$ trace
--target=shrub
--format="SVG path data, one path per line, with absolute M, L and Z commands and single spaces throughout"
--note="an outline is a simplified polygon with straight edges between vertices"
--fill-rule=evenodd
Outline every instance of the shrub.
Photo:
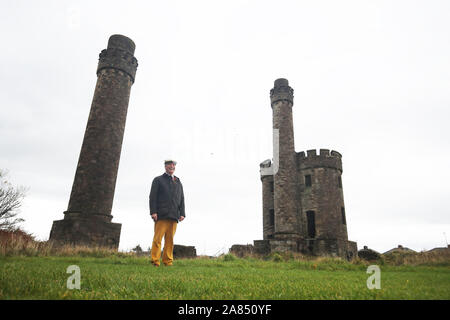
M 386 264 L 395 265 L 450 265 L 450 249 L 444 249 L 440 251 L 424 252 L 394 252 L 381 256 Z
M 47 252 L 45 242 L 37 241 L 35 240 L 34 236 L 20 229 L 14 229 L 12 230 L 0 230 L 0 255 L 6 256 L 15 255 L 23 255 L 32 256 L 37 255 L 41 252 Z
M 237 260 L 237 257 L 234 255 L 230 253 L 226 254 L 223 257 L 223 261 L 233 261 Z
M 281 254 L 277 252 L 275 252 L 272 256 L 271 260 L 275 262 L 282 262 L 284 260 Z
M 48 241 L 39 241 L 35 240 L 34 236 L 20 229 L 13 230 L 0 230 L 0 256 L 12 256 L 16 255 L 31 256 L 70 256 L 93 257 L 108 257 L 112 256 L 121 257 L 133 256 L 133 253 L 118 252 L 117 250 L 109 248 L 77 245 L 77 246 L 70 245 L 56 246 L 52 243 Z

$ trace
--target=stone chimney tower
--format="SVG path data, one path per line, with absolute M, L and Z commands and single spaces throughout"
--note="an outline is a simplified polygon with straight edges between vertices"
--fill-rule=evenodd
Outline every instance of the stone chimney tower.
M 134 56 L 135 44 L 131 39 L 121 35 L 114 35 L 109 38 L 107 49 L 100 52 L 97 73 L 97 82 L 74 180 L 68 208 L 64 213 L 64 220 L 54 221 L 50 235 L 50 240 L 59 243 L 65 243 L 112 247 L 117 249 L 119 244 L 121 224 L 111 223 L 112 217 L 111 213 L 124 132 L 131 87 L 134 82 L 138 63 Z
M 270 91 L 271 104 L 273 112 L 273 124 L 274 142 L 273 151 L 274 205 L 275 239 L 280 240 L 292 240 L 292 245 L 295 246 L 295 240 L 301 239 L 301 234 L 299 217 L 296 198 L 297 198 L 297 175 L 296 156 L 294 143 L 293 120 L 292 114 L 293 100 L 293 90 L 286 79 L 277 79 L 274 84 L 274 88 Z

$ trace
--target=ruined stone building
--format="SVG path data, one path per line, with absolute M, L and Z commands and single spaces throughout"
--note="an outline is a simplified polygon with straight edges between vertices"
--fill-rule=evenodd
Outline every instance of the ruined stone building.
M 314 149 L 295 153 L 292 111 L 293 103 L 293 90 L 286 79 L 277 79 L 270 94 L 273 117 L 274 152 L 273 160 L 266 160 L 260 164 L 262 187 L 263 209 L 263 240 L 254 240 L 254 251 L 265 254 L 275 251 L 290 251 L 316 255 L 329 255 L 350 258 L 357 255 L 357 243 L 348 240 L 346 215 L 344 202 L 342 182 L 342 164 L 340 152 L 321 149 L 318 154 Z

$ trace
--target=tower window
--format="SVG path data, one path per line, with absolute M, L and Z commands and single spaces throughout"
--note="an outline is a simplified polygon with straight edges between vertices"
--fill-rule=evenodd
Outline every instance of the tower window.
M 342 181 L 341 176 L 338 176 L 338 187 L 341 188 L 342 188 Z
M 345 226 L 346 224 L 345 210 L 344 207 L 341 207 L 342 222 Z
M 273 194 L 274 190 L 274 182 L 272 182 L 274 181 L 270 182 L 270 190 Z
M 270 209 L 269 212 L 269 224 L 272 226 L 274 226 L 274 209 Z
M 311 187 L 312 185 L 311 175 L 305 175 L 305 186 L 307 187 Z
M 313 211 L 308 211 L 306 212 L 307 218 L 307 227 L 308 237 L 311 238 L 315 238 L 316 234 L 315 223 L 315 212 Z

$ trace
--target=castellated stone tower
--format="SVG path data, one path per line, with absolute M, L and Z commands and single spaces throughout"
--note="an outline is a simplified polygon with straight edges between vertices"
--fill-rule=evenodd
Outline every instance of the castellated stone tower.
M 357 244 L 348 240 L 342 184 L 342 162 L 340 153 L 321 148 L 318 155 L 315 150 L 296 153 L 294 147 L 292 112 L 293 100 L 293 90 L 286 79 L 278 79 L 270 93 L 273 116 L 274 152 L 273 161 L 267 160 L 260 164 L 263 202 L 263 240 L 254 240 L 254 250 L 258 253 L 266 254 L 275 251 L 287 251 L 300 252 L 305 254 L 338 256 L 349 259 L 357 255 Z
M 121 224 L 111 222 L 112 218 L 111 213 L 117 176 L 131 87 L 134 82 L 138 63 L 134 56 L 135 44 L 131 39 L 121 35 L 114 35 L 109 38 L 107 49 L 100 52 L 97 73 L 97 82 L 73 184 L 67 211 L 65 211 L 63 220 L 54 221 L 50 235 L 50 240 L 58 244 L 67 243 L 118 248 L 120 238 Z
M 292 117 L 293 97 L 293 90 L 288 84 L 287 79 L 278 79 L 270 93 L 273 116 L 273 128 L 275 136 L 273 140 L 275 153 L 278 153 L 278 167 L 272 172 L 274 188 L 273 196 L 274 214 L 274 233 L 277 239 L 283 240 L 280 245 L 296 246 L 296 241 L 300 239 L 302 230 L 301 226 L 301 218 L 298 212 L 297 192 L 296 188 L 297 182 L 297 176 L 292 172 L 296 172 L 296 160 L 294 142 L 293 121 Z

